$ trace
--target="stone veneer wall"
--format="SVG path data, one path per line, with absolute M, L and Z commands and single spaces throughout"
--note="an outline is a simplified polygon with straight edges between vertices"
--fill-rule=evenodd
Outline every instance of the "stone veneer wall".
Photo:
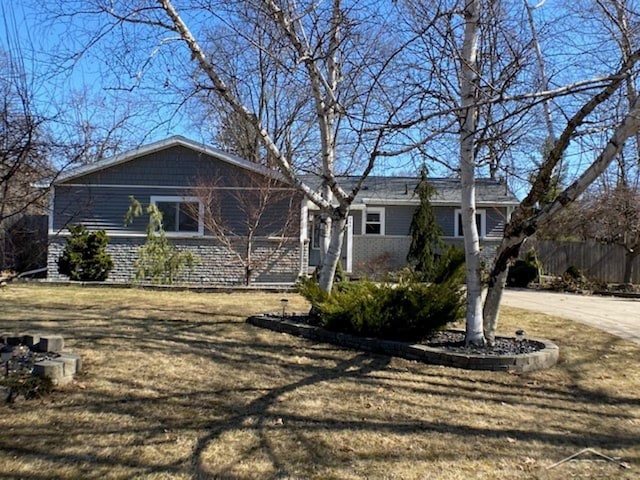
M 408 253 L 411 241 L 411 236 L 390 236 L 354 235 L 353 240 L 353 264 L 355 273 L 365 272 L 376 267 L 391 271 L 403 269 L 407 264 L 406 258 Z M 480 240 L 481 258 L 490 266 L 501 240 L 500 238 L 485 238 Z M 445 244 L 454 245 L 458 248 L 464 249 L 463 239 L 444 238 Z M 386 271 L 377 273 L 388 273 Z
M 232 253 L 212 238 L 198 239 L 178 239 L 170 239 L 177 248 L 190 251 L 199 259 L 192 272 L 186 268 L 178 282 L 202 285 L 220 285 L 224 286 L 243 285 L 245 276 L 244 269 Z M 266 262 L 253 276 L 253 283 L 292 283 L 296 281 L 300 268 L 300 242 L 292 239 L 280 248 L 279 252 Z M 111 237 L 107 249 L 114 262 L 114 267 L 106 282 L 123 283 L 131 283 L 135 281 L 135 262 L 138 250 L 147 240 L 143 237 Z M 66 237 L 50 237 L 47 262 L 49 280 L 65 281 L 69 278 L 59 274 L 56 262 L 63 250 L 66 243 Z M 257 259 L 264 258 L 277 246 L 277 242 L 266 240 L 257 240 L 253 255 Z

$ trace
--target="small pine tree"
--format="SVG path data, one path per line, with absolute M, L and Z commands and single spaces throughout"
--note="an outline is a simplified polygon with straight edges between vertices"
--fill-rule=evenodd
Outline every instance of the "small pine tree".
M 414 195 L 418 196 L 420 203 L 413 216 L 410 228 L 411 242 L 407 258 L 408 262 L 421 277 L 425 281 L 430 280 L 434 273 L 437 260 L 437 253 L 444 245 L 441 237 L 442 231 L 436 220 L 430 199 L 435 193 L 435 189 L 429 184 L 427 167 L 423 165 L 420 171 L 420 180 L 414 191 Z
M 104 281 L 113 267 L 113 262 L 106 250 L 108 239 L 105 230 L 90 232 L 82 224 L 68 226 L 71 235 L 67 240 L 65 247 L 57 262 L 59 273 L 68 276 L 75 281 Z
M 192 270 L 197 258 L 190 252 L 179 250 L 170 243 L 162 226 L 162 214 L 156 205 L 150 204 L 145 211 L 149 216 L 149 222 L 146 229 L 147 237 L 146 243 L 139 249 L 139 258 L 135 261 L 136 273 L 136 280 L 149 280 L 157 284 L 172 284 L 183 269 L 187 267 Z M 140 202 L 130 195 L 130 206 L 125 216 L 125 224 L 131 223 L 137 217 L 141 216 L 143 211 Z

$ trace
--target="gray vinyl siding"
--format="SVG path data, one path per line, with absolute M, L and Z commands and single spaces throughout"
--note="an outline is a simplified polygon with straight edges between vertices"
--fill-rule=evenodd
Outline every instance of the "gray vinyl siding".
M 195 196 L 194 186 L 203 183 L 224 187 L 224 180 L 233 179 L 233 185 L 241 188 L 232 190 L 216 189 L 215 199 L 226 227 L 237 235 L 246 235 L 246 213 L 239 205 L 238 198 L 248 198 L 257 191 L 241 189 L 248 184 L 246 172 L 241 168 L 178 146 L 139 158 L 59 184 L 55 188 L 53 226 L 53 233 L 63 231 L 67 225 L 81 223 L 90 229 L 104 229 L 110 234 L 144 234 L 146 227 L 146 215 L 141 216 L 125 228 L 124 217 L 130 205 L 130 196 L 134 196 L 146 209 L 154 196 Z M 292 190 L 274 193 L 279 199 L 268 206 L 260 219 L 260 229 L 256 232 L 258 236 L 280 235 L 287 219 L 291 220 L 292 230 L 289 235 L 298 237 L 300 194 Z M 211 231 L 205 230 L 205 235 L 210 235 Z
M 402 205 L 400 206 L 393 205 L 381 207 L 385 209 L 385 236 L 410 236 L 410 227 L 414 213 L 417 207 L 412 205 Z M 485 210 L 486 230 L 486 237 L 498 237 L 502 236 L 503 231 L 506 219 L 506 207 L 478 207 L 478 210 Z M 442 230 L 443 237 L 453 237 L 455 232 L 455 222 L 456 218 L 455 213 L 459 206 L 443 206 L 435 205 L 433 209 L 436 221 Z M 362 219 L 363 211 L 357 210 L 352 211 L 354 218 L 354 235 L 362 235 Z M 375 208 L 381 208 L 377 206 Z
M 416 207 L 411 205 L 391 206 L 376 205 L 369 208 L 377 211 L 382 207 L 385 212 L 385 236 L 399 236 L 409 235 L 411 221 Z M 363 216 L 368 209 L 363 210 L 354 210 L 350 213 L 353 215 L 354 235 L 363 235 L 362 222 Z M 367 235 L 367 237 L 375 237 L 380 235 Z
M 358 275 L 371 276 L 378 278 L 386 273 L 398 270 L 406 266 L 406 258 L 411 240 L 410 235 L 410 225 L 416 207 L 409 205 L 403 206 L 385 206 L 385 235 L 361 235 L 360 223 L 355 223 L 353 243 L 353 274 Z M 486 235 L 481 241 L 481 257 L 487 262 L 491 262 L 503 232 L 507 211 L 506 207 L 486 207 L 482 206 L 478 208 L 485 211 Z M 436 219 L 448 244 L 463 248 L 463 238 L 452 238 L 455 232 L 454 228 L 458 206 L 445 206 L 437 205 L 433 207 Z
M 385 236 L 409 236 L 411 223 L 417 206 L 413 205 L 391 205 L 383 207 L 385 211 Z M 454 232 L 454 215 L 455 207 L 445 206 L 434 206 L 433 208 L 436 221 L 441 227 L 443 232 L 443 236 L 453 236 Z M 354 235 L 362 235 L 362 211 L 354 211 Z M 377 206 L 375 208 L 381 208 Z
M 502 237 L 503 232 L 506 221 L 507 210 L 506 207 L 489 207 L 479 206 L 478 210 L 485 210 L 486 234 L 486 238 L 493 238 Z M 453 237 L 455 233 L 456 210 L 460 210 L 458 206 L 434 206 L 434 212 L 437 223 L 441 226 L 443 237 Z
M 92 230 L 104 229 L 111 234 L 138 234 L 145 233 L 147 222 L 147 215 L 142 215 L 131 224 L 125 227 L 124 218 L 130 204 L 131 194 L 146 208 L 150 204 L 152 196 L 190 196 L 194 193 L 187 189 L 168 189 L 160 190 L 142 187 L 109 187 L 88 185 L 86 186 L 59 186 L 55 188 L 54 216 L 53 231 L 58 232 L 64 230 L 67 225 L 80 223 Z M 263 236 L 280 235 L 286 221 L 290 219 L 291 229 L 287 236 L 298 236 L 300 194 L 290 192 L 294 197 L 290 204 L 294 207 L 289 209 L 289 199 L 282 199 L 272 205 L 268 205 L 261 217 L 257 234 Z M 246 213 L 237 207 L 237 200 L 234 195 L 250 195 L 250 192 L 224 190 L 219 192 L 220 206 L 220 213 L 228 230 L 238 235 L 244 235 L 246 231 Z M 210 231 L 205 229 L 205 235 L 211 235 Z
M 150 189 L 134 188 L 107 188 L 88 185 L 84 186 L 55 186 L 53 232 L 63 231 L 67 225 L 80 223 L 92 230 L 103 229 L 110 233 L 145 233 L 146 220 L 141 217 L 128 227 L 124 226 L 124 217 L 130 205 L 129 195 L 132 195 L 142 203 L 149 204 Z M 163 195 L 179 195 L 180 191 L 164 191 Z
M 385 208 L 385 235 L 392 236 L 404 236 L 409 235 L 411 222 L 416 208 L 417 207 L 409 205 L 405 206 L 389 206 Z
M 440 226 L 442 230 L 442 235 L 445 237 L 453 237 L 455 232 L 455 213 L 456 207 L 450 206 L 434 206 L 434 212 L 436 219 L 436 221 Z
M 69 181 L 69 183 L 76 183 L 110 185 L 172 186 L 179 186 L 192 187 L 198 184 L 199 179 L 228 178 L 236 173 L 237 167 L 182 146 L 174 146 L 169 148 L 116 165 Z

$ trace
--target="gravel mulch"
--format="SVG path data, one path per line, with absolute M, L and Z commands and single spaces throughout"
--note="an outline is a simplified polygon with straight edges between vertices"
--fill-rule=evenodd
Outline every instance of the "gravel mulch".
M 471 345 L 466 345 L 464 332 L 457 330 L 442 330 L 434 333 L 432 337 L 419 342 L 433 348 L 438 348 L 455 353 L 469 354 L 487 356 L 499 356 L 523 354 L 536 352 L 544 348 L 544 344 L 538 342 L 525 339 L 521 340 L 511 337 L 496 337 L 495 344 L 493 347 L 479 347 Z M 285 319 L 292 322 L 304 324 L 312 324 L 309 316 L 303 315 L 286 315 Z

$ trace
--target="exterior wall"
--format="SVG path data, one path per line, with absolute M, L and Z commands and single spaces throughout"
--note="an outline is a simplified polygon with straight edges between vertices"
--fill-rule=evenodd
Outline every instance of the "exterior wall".
M 240 193 L 247 197 L 256 191 L 247 172 L 238 166 L 180 145 L 176 145 L 55 185 L 53 221 L 50 226 L 51 244 L 48 261 L 50 278 L 58 278 L 56 261 L 65 240 L 56 237 L 69 224 L 81 223 L 90 229 L 104 229 L 111 238 L 109 249 L 117 266 L 109 280 L 117 282 L 131 282 L 134 276 L 133 266 L 137 248 L 145 242 L 146 215 L 141 216 L 128 226 L 124 226 L 124 216 L 130 204 L 129 196 L 133 196 L 145 206 L 149 204 L 152 196 L 193 196 L 195 186 L 204 178 L 217 182 L 219 192 L 214 203 L 219 204 L 227 227 L 234 228 L 242 225 L 244 216 L 233 193 Z M 353 218 L 353 271 L 379 264 L 391 270 L 403 268 L 410 243 L 409 230 L 416 205 L 379 205 L 370 208 L 384 208 L 384 235 L 363 235 L 362 220 L 366 210 L 355 208 L 350 212 Z M 244 271 L 230 253 L 215 240 L 205 228 L 204 236 L 195 234 L 168 235 L 178 247 L 191 249 L 202 261 L 191 274 L 186 274 L 184 281 L 203 284 L 237 284 L 243 281 Z M 256 282 L 293 282 L 301 268 L 301 260 L 309 265 L 317 264 L 319 252 L 306 243 L 302 248 L 296 239 L 280 253 L 281 257 L 253 276 Z M 264 229 L 258 233 L 264 237 L 275 234 L 289 216 L 290 206 L 294 204 L 294 225 L 300 225 L 300 194 L 291 190 L 292 204 L 287 199 L 271 202 L 261 224 Z M 485 212 L 487 236 L 482 239 L 483 254 L 487 259 L 491 256 L 505 223 L 507 211 L 505 207 L 481 207 Z M 455 237 L 456 206 L 434 205 L 434 213 L 447 242 L 461 244 L 463 239 Z M 266 240 L 257 248 L 258 252 L 273 249 L 275 244 Z M 346 260 L 346 249 L 342 258 Z
M 400 269 L 406 266 L 406 256 L 412 239 L 408 236 L 399 236 L 391 237 L 387 236 L 359 235 L 354 235 L 353 242 L 353 269 L 355 273 L 373 273 L 374 270 L 382 270 L 391 271 Z
M 241 202 L 259 197 L 261 188 L 256 179 L 257 175 L 226 161 L 178 145 L 170 147 L 56 184 L 53 199 L 53 214 L 49 233 L 51 242 L 48 254 L 48 278 L 56 280 L 67 279 L 58 275 L 56 261 L 65 245 L 66 225 L 81 223 L 91 230 L 104 229 L 110 237 L 108 249 L 116 265 L 108 280 L 114 282 L 132 282 L 136 276 L 134 264 L 138 249 L 146 240 L 147 215 L 143 214 L 126 227 L 123 218 L 130 205 L 130 196 L 134 196 L 145 209 L 154 197 L 197 197 L 196 186 L 203 183 L 214 188 L 215 195 L 211 198 L 215 213 L 218 209 L 226 230 L 239 237 L 244 237 L 247 231 L 246 220 L 251 214 L 241 208 Z M 283 184 L 273 195 L 261 216 L 253 255 L 257 264 L 267 263 L 251 277 L 255 283 L 294 283 L 299 273 L 302 255 L 299 238 L 300 210 L 301 194 Z M 166 234 L 177 248 L 191 250 L 200 260 L 192 272 L 185 271 L 181 282 L 208 285 L 240 285 L 244 283 L 245 271 L 233 253 L 219 243 L 206 227 L 208 220 L 203 218 L 204 232 Z M 288 221 L 292 226 L 292 230 L 284 234 L 293 238 L 274 255 L 279 243 L 266 238 L 270 236 L 281 236 Z
M 411 241 L 411 236 L 397 236 L 393 237 L 385 236 L 372 236 L 354 235 L 353 270 L 355 274 L 361 274 L 386 273 L 404 268 L 407 264 L 406 258 L 408 253 Z M 500 243 L 501 239 L 481 239 L 481 257 L 488 266 L 493 260 L 496 250 Z M 464 250 L 463 239 L 446 238 L 444 244 L 453 245 Z
M 416 206 L 412 205 L 377 205 L 373 208 L 384 208 L 385 226 L 385 235 L 363 235 L 362 220 L 366 210 L 355 209 L 350 212 L 353 218 L 353 274 L 373 275 L 398 270 L 406 266 L 406 259 L 411 241 L 410 232 L 410 226 Z M 482 206 L 478 208 L 485 211 L 486 236 L 481 239 L 481 255 L 487 264 L 492 261 L 501 239 L 507 216 L 507 207 L 490 207 Z M 454 237 L 455 231 L 456 211 L 460 207 L 436 205 L 433 207 L 435 217 L 443 232 L 443 238 L 446 244 L 454 245 L 460 248 L 464 248 L 462 237 Z M 309 249 L 309 265 L 316 266 L 319 262 L 319 254 L 317 250 Z
M 109 234 L 140 234 L 145 232 L 146 219 L 143 215 L 125 228 L 124 217 L 130 205 L 130 196 L 134 196 L 145 208 L 150 202 L 152 196 L 194 196 L 196 186 L 203 181 L 216 187 L 215 203 L 220 206 L 220 213 L 228 227 L 235 230 L 242 227 L 246 214 L 238 206 L 237 196 L 258 195 L 256 187 L 248 173 L 242 168 L 180 146 L 175 146 L 55 185 L 52 234 L 64 231 L 67 224 L 81 223 L 90 229 L 104 229 Z M 281 226 L 289 214 L 289 202 L 278 194 L 278 200 L 269 205 L 260 224 L 269 225 L 272 230 L 278 230 L 277 219 Z M 298 209 L 302 196 L 292 188 L 289 197 L 294 196 L 294 215 L 299 216 Z M 262 231 L 261 235 L 268 235 L 274 232 Z
M 380 206 L 376 205 L 375 208 L 383 207 L 385 211 L 385 235 L 390 236 L 404 236 L 409 235 L 411 222 L 415 211 L 417 207 L 414 205 L 396 205 Z M 507 211 L 506 207 L 487 207 L 481 206 L 477 209 L 485 211 L 486 225 L 486 237 L 501 237 L 507 217 Z M 440 226 L 444 237 L 454 237 L 455 229 L 456 211 L 460 208 L 456 206 L 450 206 L 434 205 L 433 210 L 436 221 Z M 352 211 L 354 218 L 354 235 L 362 235 L 362 211 Z
M 96 172 L 84 175 L 77 179 L 72 179 L 67 183 L 79 183 L 109 185 L 164 186 L 192 186 L 196 185 L 198 178 L 218 178 L 223 179 L 235 174 L 238 168 L 228 163 L 182 146 L 174 146 L 115 165 Z
M 486 237 L 498 238 L 502 238 L 507 220 L 507 211 L 506 207 L 488 207 L 484 208 L 486 213 Z
M 244 285 L 245 275 L 244 269 L 230 251 L 212 239 L 175 239 L 171 242 L 179 249 L 190 251 L 199 259 L 192 272 L 186 268 L 177 283 L 218 286 Z M 296 239 L 287 243 L 257 271 L 253 274 L 253 283 L 259 284 L 280 283 L 294 283 L 298 277 L 301 255 L 300 242 Z M 117 283 L 133 283 L 135 279 L 135 261 L 138 256 L 138 250 L 147 240 L 143 237 L 117 237 L 110 239 L 107 249 L 113 260 L 115 265 L 107 281 Z M 48 262 L 48 279 L 59 281 L 69 280 L 66 276 L 58 274 L 57 260 L 64 248 L 66 241 L 64 236 L 53 236 L 49 238 Z M 260 258 L 267 258 L 277 245 L 268 240 L 260 240 L 253 251 L 258 263 L 262 263 Z
M 125 226 L 124 217 L 130 205 L 130 196 L 134 196 L 145 208 L 149 205 L 152 196 L 168 196 L 187 197 L 193 195 L 193 191 L 188 188 L 169 188 L 160 190 L 153 187 L 134 186 L 124 187 L 107 187 L 100 185 L 79 185 L 69 186 L 55 186 L 54 214 L 51 234 L 65 231 L 67 225 L 81 223 L 90 230 L 104 229 L 108 234 L 145 234 L 148 217 L 144 214 L 136 219 L 129 225 Z M 296 235 L 299 218 L 299 208 L 289 209 L 290 200 L 274 194 L 272 203 L 267 206 L 260 218 L 261 235 L 268 235 L 276 232 L 279 236 L 287 218 L 292 219 Z M 219 190 L 214 200 L 219 203 L 220 215 L 228 229 L 238 233 L 245 230 L 246 213 L 238 208 L 238 195 L 260 195 L 254 190 Z M 301 195 L 292 191 L 290 195 L 295 197 L 291 204 L 298 207 Z M 210 230 L 205 230 L 205 234 L 211 234 Z

